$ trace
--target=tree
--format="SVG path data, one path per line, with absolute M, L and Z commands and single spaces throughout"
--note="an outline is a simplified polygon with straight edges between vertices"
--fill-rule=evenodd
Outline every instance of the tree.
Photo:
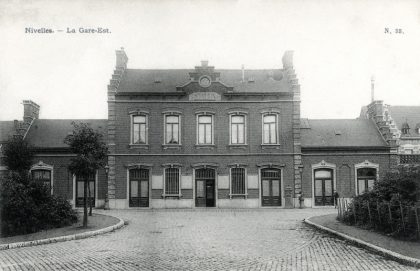
M 71 224 L 77 222 L 77 215 L 67 200 L 55 195 L 51 195 L 51 190 L 43 184 L 32 179 L 29 172 L 33 159 L 33 148 L 21 137 L 13 137 L 4 145 L 4 161 L 10 172 L 8 176 L 1 180 L 0 185 L 0 223 L 2 236 L 10 236 L 18 234 L 23 234 L 32 233 L 40 230 L 66 226 Z
M 27 183 L 28 179 L 28 172 L 32 164 L 33 158 L 33 150 L 32 146 L 21 137 L 17 136 L 12 138 L 5 144 L 3 152 L 4 156 L 4 162 L 8 169 L 13 174 L 17 174 L 22 178 L 17 178 L 17 179 Z
M 105 142 L 103 140 L 103 136 L 100 132 L 95 131 L 86 123 L 79 123 L 71 122 L 74 128 L 73 132 L 64 139 L 64 143 L 70 146 L 70 150 L 77 156 L 71 159 L 71 163 L 68 167 L 70 171 L 74 173 L 79 178 L 83 178 L 84 184 L 84 207 L 83 226 L 87 228 L 87 201 L 88 179 L 89 175 L 95 173 L 100 168 L 104 167 L 106 163 L 107 149 Z

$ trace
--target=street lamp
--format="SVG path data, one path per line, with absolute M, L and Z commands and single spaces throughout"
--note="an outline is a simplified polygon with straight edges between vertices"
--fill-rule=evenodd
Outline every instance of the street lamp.
M 106 177 L 107 185 L 107 189 L 106 193 L 105 198 L 104 210 L 108 210 L 110 209 L 109 207 L 109 203 L 108 186 L 108 182 L 109 166 L 107 165 L 105 165 L 105 169 Z

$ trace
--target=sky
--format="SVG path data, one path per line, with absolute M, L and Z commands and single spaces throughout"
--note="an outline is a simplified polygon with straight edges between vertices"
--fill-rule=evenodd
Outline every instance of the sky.
M 124 1 L 120 0 L 86 1 L 17 1 L 1 0 L 0 8 L 0 120 L 21 119 L 23 114 L 22 100 L 31 99 L 41 106 L 40 118 L 61 119 L 78 119 L 107 118 L 107 87 L 115 66 L 115 50 L 123 46 L 129 58 L 128 68 L 192 68 L 205 59 L 217 69 L 238 69 L 243 65 L 247 68 L 258 69 L 283 68 L 281 59 L 285 50 L 294 50 L 294 65 L 301 87 L 302 96 L 301 109 L 302 117 L 315 118 L 355 118 L 359 115 L 361 106 L 369 104 L 371 97 L 371 76 L 375 77 L 375 98 L 392 105 L 420 105 L 420 1 L 203 1 Z M 66 33 L 66 29 L 93 28 L 108 28 L 110 34 Z M 53 29 L 55 33 L 33 34 L 25 33 L 25 27 Z M 401 29 L 401 33 L 396 33 L 395 29 Z M 387 27 L 391 33 L 384 33 Z

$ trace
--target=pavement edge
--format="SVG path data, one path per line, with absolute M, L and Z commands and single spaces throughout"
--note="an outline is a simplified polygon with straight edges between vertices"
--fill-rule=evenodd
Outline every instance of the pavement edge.
M 403 255 L 387 249 L 375 245 L 354 237 L 348 235 L 318 224 L 309 220 L 316 216 L 312 216 L 304 219 L 303 222 L 319 230 L 329 233 L 354 244 L 374 252 L 391 259 L 404 264 L 412 266 L 418 268 L 420 267 L 420 260 L 418 259 Z
M 120 220 L 114 225 L 110 226 L 100 229 L 92 231 L 89 231 L 77 234 L 62 236 L 36 240 L 31 241 L 19 242 L 4 244 L 0 245 L 0 250 L 4 250 L 16 248 L 27 247 L 53 243 L 62 242 L 73 240 L 83 239 L 98 235 L 107 233 L 118 229 L 124 226 L 124 220 L 118 217 L 112 216 Z

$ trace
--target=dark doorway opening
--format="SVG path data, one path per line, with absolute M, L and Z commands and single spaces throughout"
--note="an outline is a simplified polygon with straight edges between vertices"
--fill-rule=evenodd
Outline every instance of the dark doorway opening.
M 195 172 L 195 180 L 196 190 L 195 201 L 196 207 L 215 207 L 215 169 L 197 169 Z

